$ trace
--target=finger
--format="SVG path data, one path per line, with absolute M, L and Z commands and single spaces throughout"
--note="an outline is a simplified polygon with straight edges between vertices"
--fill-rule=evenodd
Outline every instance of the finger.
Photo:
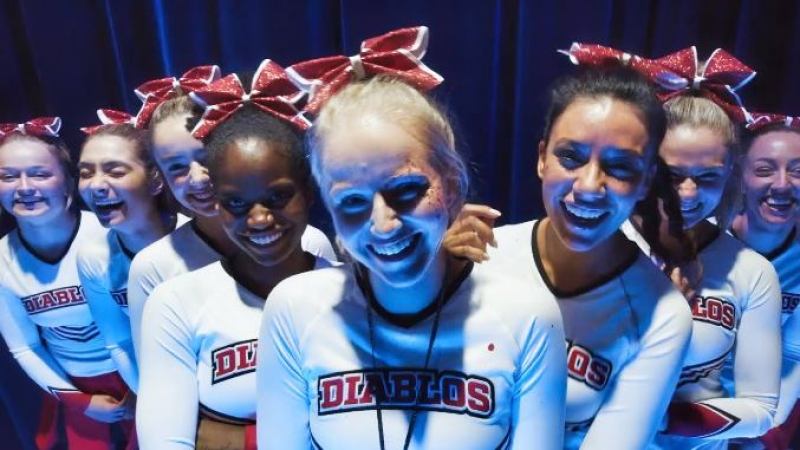
M 456 249 L 462 247 L 471 247 L 483 253 L 486 251 L 486 243 L 478 236 L 476 232 L 470 231 L 466 231 L 449 237 L 444 245 L 447 250 L 454 254 L 456 253 Z M 455 256 L 461 256 L 460 254 Z
M 486 205 L 479 204 L 475 204 L 467 203 L 462 208 L 460 215 L 472 215 L 481 217 L 487 219 L 495 220 L 503 214 L 499 211 Z
M 496 248 L 497 244 L 494 235 L 493 229 L 494 221 L 488 223 L 477 217 L 472 216 L 465 219 L 465 222 L 470 229 L 475 232 L 482 241 Z
M 453 254 L 469 260 L 476 263 L 481 263 L 490 259 L 487 253 L 475 248 L 467 246 L 460 246 L 455 248 Z

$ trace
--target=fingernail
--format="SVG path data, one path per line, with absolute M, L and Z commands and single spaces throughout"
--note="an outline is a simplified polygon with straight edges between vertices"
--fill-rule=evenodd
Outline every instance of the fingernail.
M 496 217 L 500 217 L 502 214 L 500 211 L 493 208 L 490 208 L 490 212 Z

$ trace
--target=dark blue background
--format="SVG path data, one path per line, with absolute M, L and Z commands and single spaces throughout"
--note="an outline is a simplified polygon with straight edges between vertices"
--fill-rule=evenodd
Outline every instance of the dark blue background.
M 361 40 L 402 26 L 428 25 L 432 33 L 426 63 L 447 79 L 435 95 L 451 109 L 461 132 L 461 146 L 471 158 L 475 171 L 475 199 L 488 202 L 504 212 L 505 223 L 530 219 L 541 211 L 538 182 L 534 176 L 535 148 L 540 135 L 548 85 L 559 75 L 572 70 L 571 64 L 554 50 L 568 48 L 572 41 L 602 43 L 651 58 L 697 44 L 701 59 L 717 47 L 723 47 L 760 72 L 756 79 L 740 92 L 753 110 L 800 114 L 800 2 L 793 0 L 239 0 L 0 0 L 0 122 L 15 122 L 41 115 L 60 115 L 64 120 L 64 135 L 75 148 L 80 142 L 79 126 L 96 123 L 95 108 L 106 107 L 136 111 L 139 105 L 132 91 L 141 82 L 168 74 L 178 74 L 195 65 L 218 63 L 224 72 L 253 71 L 261 59 L 269 57 L 286 66 L 303 59 L 336 53 L 355 54 Z M 10 376 L 0 372 L 0 386 L 9 387 Z

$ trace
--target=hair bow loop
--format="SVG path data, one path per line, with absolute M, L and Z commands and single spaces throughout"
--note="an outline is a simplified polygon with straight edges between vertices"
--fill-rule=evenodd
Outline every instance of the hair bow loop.
M 0 138 L 16 132 L 22 134 L 37 137 L 59 137 L 59 133 L 62 125 L 62 120 L 58 117 L 38 117 L 23 123 L 10 123 L 0 124 Z
M 800 117 L 789 116 L 780 114 L 770 113 L 764 113 L 752 112 L 751 117 L 746 126 L 747 129 L 755 132 L 772 125 L 782 125 L 787 127 L 800 129 Z
M 108 125 L 125 124 L 129 124 L 135 127 L 136 117 L 129 114 L 129 113 L 122 111 L 110 109 L 98 109 L 97 114 L 100 124 L 92 126 L 82 127 L 79 129 L 87 135 L 93 135 L 102 128 Z
M 323 103 L 352 81 L 381 74 L 390 74 L 419 89 L 425 91 L 432 89 L 443 81 L 443 77 L 428 67 L 421 61 L 427 50 L 429 30 L 424 26 L 395 30 L 380 36 L 375 37 L 362 41 L 359 54 L 351 56 L 330 56 L 297 63 L 287 68 L 287 73 L 294 83 L 310 95 L 304 110 L 313 114 L 318 113 Z
M 231 74 L 216 81 L 203 88 L 190 93 L 191 98 L 206 110 L 191 133 L 198 139 L 204 139 L 218 126 L 245 104 L 251 104 L 263 111 L 285 121 L 301 130 L 307 129 L 310 124 L 294 105 L 304 94 L 289 79 L 284 69 L 273 61 L 266 59 L 260 65 L 254 76 L 249 93 L 244 87 L 236 74 Z
M 180 78 L 168 77 L 148 81 L 138 86 L 134 91 L 137 96 L 143 103 L 137 116 L 136 126 L 140 128 L 146 127 L 157 107 L 165 101 L 182 94 L 187 94 L 207 86 L 214 81 L 220 78 L 221 72 L 218 65 L 205 65 L 192 68 L 185 72 Z

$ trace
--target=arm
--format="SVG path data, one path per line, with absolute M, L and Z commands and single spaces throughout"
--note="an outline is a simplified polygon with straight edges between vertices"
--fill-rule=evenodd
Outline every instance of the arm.
M 309 422 L 309 399 L 300 361 L 300 353 L 297 336 L 291 317 L 288 293 L 279 285 L 271 293 L 266 303 L 259 334 L 258 365 L 256 372 L 258 397 L 257 408 L 257 430 L 258 448 L 264 450 L 278 449 L 283 450 L 306 450 L 313 448 Z M 280 413 L 276 414 L 275 405 L 280 405 Z
M 530 449 L 562 449 L 565 414 L 566 380 L 566 353 L 565 340 L 560 312 L 554 303 L 552 310 L 536 316 L 523 343 L 512 410 L 512 424 L 511 449 L 517 450 Z
M 780 312 L 781 302 L 778 279 L 771 266 L 765 266 L 754 288 L 750 290 L 748 299 L 740 320 L 736 340 L 733 371 L 735 397 L 710 399 L 695 403 L 676 403 L 670 406 L 668 427 L 665 433 L 686 436 L 703 437 L 707 439 L 727 439 L 741 437 L 756 437 L 762 435 L 772 427 L 779 389 L 781 362 Z
M 181 310 L 178 300 L 168 289 L 155 289 L 144 309 L 140 366 L 140 388 L 137 405 L 136 424 L 140 447 L 144 450 L 155 449 L 194 449 L 198 420 L 199 396 L 197 382 L 197 357 L 192 344 L 193 334 L 185 312 Z
M 43 389 L 57 398 L 71 408 L 84 412 L 89 405 L 92 396 L 78 390 L 68 379 L 65 373 L 41 341 L 37 327 L 30 319 L 19 298 L 0 286 L 0 332 L 5 340 L 10 351 L 27 375 Z
M 94 321 L 103 337 L 112 359 L 124 381 L 134 392 L 138 390 L 138 370 L 132 344 L 130 329 L 130 323 L 126 315 L 115 301 L 107 287 L 103 285 L 98 275 L 98 271 L 94 269 L 92 261 L 80 253 L 77 265 L 82 287 Z
M 782 424 L 789 415 L 800 394 L 800 314 L 793 314 L 782 327 L 783 351 L 782 372 L 780 388 L 780 395 L 777 410 L 775 416 L 775 426 Z
M 605 400 L 588 431 L 580 449 L 644 449 L 652 439 L 662 420 L 677 383 L 691 334 L 692 320 L 687 305 L 680 294 L 672 289 L 672 293 L 657 295 L 660 299 L 651 316 L 642 320 L 652 322 L 642 335 L 638 351 L 634 357 L 623 366 L 615 379 Z
M 141 360 L 141 330 L 142 318 L 145 304 L 150 294 L 157 285 L 162 281 L 156 274 L 148 260 L 142 258 L 143 252 L 134 258 L 130 266 L 127 286 L 128 292 L 128 310 L 132 342 L 135 353 L 136 360 Z

